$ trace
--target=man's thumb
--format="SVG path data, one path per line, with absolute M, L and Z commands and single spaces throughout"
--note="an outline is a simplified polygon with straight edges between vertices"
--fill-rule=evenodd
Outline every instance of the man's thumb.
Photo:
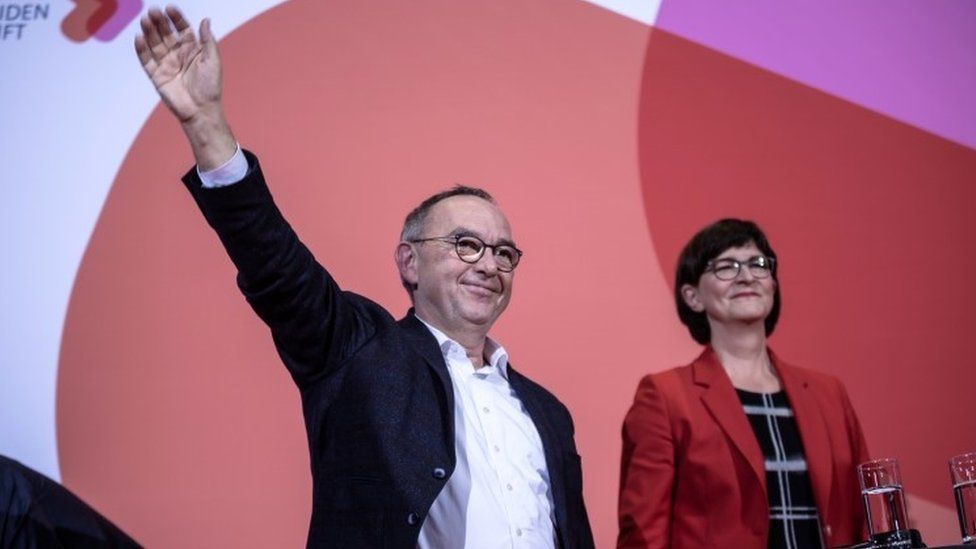
M 209 55 L 216 52 L 216 41 L 211 30 L 211 23 L 209 17 L 202 20 L 200 27 L 200 37 L 202 45 Z

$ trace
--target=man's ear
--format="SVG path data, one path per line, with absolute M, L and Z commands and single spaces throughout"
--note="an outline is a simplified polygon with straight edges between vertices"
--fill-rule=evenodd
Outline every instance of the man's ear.
M 417 259 L 416 251 L 410 243 L 405 242 L 401 242 L 397 247 L 395 251 L 395 260 L 401 279 L 406 287 L 407 284 L 412 288 L 416 288 L 418 283 L 417 268 Z
M 697 287 L 690 284 L 684 284 L 681 288 L 681 294 L 685 303 L 692 311 L 700 313 L 704 311 L 704 305 L 700 299 Z

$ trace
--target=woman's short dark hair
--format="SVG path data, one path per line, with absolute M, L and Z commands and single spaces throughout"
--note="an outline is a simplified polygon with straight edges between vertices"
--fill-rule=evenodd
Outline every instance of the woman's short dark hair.
M 715 222 L 699 231 L 685 246 L 680 255 L 677 263 L 674 293 L 679 317 L 689 330 L 695 341 L 706 346 L 711 338 L 710 328 L 705 312 L 695 312 L 685 302 L 681 289 L 686 283 L 696 287 L 707 266 L 708 262 L 716 258 L 729 248 L 745 246 L 752 242 L 765 256 L 775 259 L 776 255 L 761 229 L 753 221 L 727 218 Z M 767 336 L 772 334 L 780 314 L 781 300 L 777 272 L 778 263 L 774 261 L 772 275 L 776 282 L 773 306 L 765 321 L 765 329 Z

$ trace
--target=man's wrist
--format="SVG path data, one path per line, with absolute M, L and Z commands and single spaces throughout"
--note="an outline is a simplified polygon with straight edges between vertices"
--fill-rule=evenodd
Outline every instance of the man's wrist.
M 197 172 L 202 184 L 206 188 L 215 188 L 230 185 L 241 181 L 247 174 L 249 167 L 247 159 L 240 146 L 236 143 L 236 149 L 234 154 L 225 162 L 214 169 L 204 171 L 198 164 Z
M 191 118 L 181 123 L 183 129 L 189 141 L 199 169 L 203 171 L 209 171 L 217 168 L 225 163 L 234 155 L 237 148 L 237 143 L 227 123 L 219 103 L 202 109 Z

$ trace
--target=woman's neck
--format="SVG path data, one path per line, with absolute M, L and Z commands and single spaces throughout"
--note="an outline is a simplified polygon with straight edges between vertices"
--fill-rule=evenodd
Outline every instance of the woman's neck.
M 734 387 L 751 392 L 771 393 L 781 390 L 782 386 L 771 362 L 766 346 L 765 326 L 761 323 L 757 325 L 743 326 L 711 326 L 711 345 Z

